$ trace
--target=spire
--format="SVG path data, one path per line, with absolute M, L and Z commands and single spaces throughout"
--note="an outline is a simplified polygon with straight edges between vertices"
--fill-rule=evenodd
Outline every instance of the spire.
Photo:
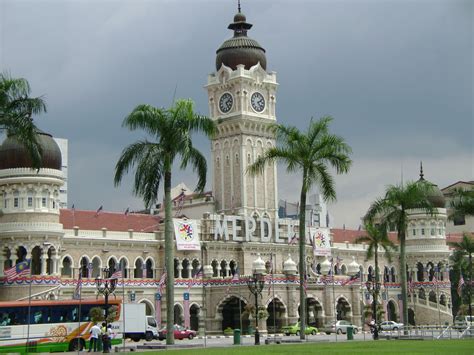
M 422 161 L 420 161 L 420 179 L 418 180 L 424 180 L 424 176 L 423 171 Z
M 241 5 L 240 0 L 238 0 L 238 13 L 241 13 Z

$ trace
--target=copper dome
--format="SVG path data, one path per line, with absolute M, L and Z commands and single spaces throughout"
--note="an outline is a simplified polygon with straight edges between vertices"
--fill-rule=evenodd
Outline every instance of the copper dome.
M 432 190 L 428 197 L 428 199 L 435 209 L 436 208 L 445 208 L 446 206 L 446 202 L 445 198 L 443 194 L 437 185 L 425 179 L 424 180 L 423 168 L 421 162 L 420 164 L 420 177 L 418 181 L 426 184 L 430 185 Z
M 0 169 L 23 168 L 32 168 L 33 166 L 32 161 L 25 147 L 19 143 L 15 136 L 10 136 L 4 140 L 0 147 Z M 61 170 L 62 164 L 62 160 L 60 148 L 50 134 L 37 130 L 38 137 L 38 141 L 42 149 L 42 168 Z
M 216 52 L 216 70 L 219 70 L 222 65 L 223 64 L 232 69 L 235 70 L 239 64 L 243 64 L 247 70 L 258 63 L 266 70 L 266 62 L 265 49 L 256 41 L 248 37 L 247 36 L 247 32 L 252 26 L 252 24 L 247 23 L 245 15 L 239 12 L 234 17 L 234 22 L 229 25 L 228 28 L 234 31 L 234 36 L 223 43 Z

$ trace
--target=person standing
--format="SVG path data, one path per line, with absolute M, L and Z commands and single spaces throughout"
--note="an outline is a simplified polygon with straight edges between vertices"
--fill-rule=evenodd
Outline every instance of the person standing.
M 101 328 L 96 324 L 94 324 L 94 325 L 90 330 L 91 337 L 90 338 L 89 348 L 88 352 L 91 352 L 93 348 L 94 353 L 95 352 L 97 351 L 98 339 L 101 335 Z

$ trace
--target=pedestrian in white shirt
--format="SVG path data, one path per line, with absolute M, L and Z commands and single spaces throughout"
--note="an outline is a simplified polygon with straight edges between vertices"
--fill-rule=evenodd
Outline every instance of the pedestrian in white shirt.
M 101 336 L 101 329 L 96 323 L 90 330 L 91 337 L 90 338 L 89 348 L 88 352 L 91 352 L 92 348 L 95 353 L 97 350 L 97 345 L 99 336 Z

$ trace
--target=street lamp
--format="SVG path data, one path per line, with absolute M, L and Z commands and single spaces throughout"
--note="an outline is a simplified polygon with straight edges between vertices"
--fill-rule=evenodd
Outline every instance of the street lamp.
M 260 336 L 258 328 L 258 322 L 259 318 L 258 313 L 258 297 L 261 293 L 264 287 L 265 282 L 264 278 L 265 266 L 265 262 L 261 258 L 259 253 L 257 258 L 252 264 L 253 272 L 253 276 L 250 276 L 247 280 L 247 285 L 250 291 L 255 297 L 255 345 L 260 345 Z
M 104 278 L 99 275 L 95 280 L 95 282 L 97 289 L 100 294 L 104 295 L 105 301 L 105 327 L 107 330 L 108 307 L 108 299 L 109 295 L 113 293 L 116 287 L 117 282 L 117 278 L 110 278 L 111 274 L 111 270 L 108 268 L 104 268 L 102 271 Z M 104 347 L 104 353 L 109 352 L 109 349 Z
M 372 307 L 373 305 L 373 309 L 374 329 L 374 337 L 373 335 L 374 340 L 378 340 L 378 336 L 377 315 L 377 300 L 378 294 L 380 290 L 381 285 L 380 282 L 377 282 L 367 281 L 365 285 L 366 285 L 367 290 L 369 293 L 372 292 L 373 300 Z

